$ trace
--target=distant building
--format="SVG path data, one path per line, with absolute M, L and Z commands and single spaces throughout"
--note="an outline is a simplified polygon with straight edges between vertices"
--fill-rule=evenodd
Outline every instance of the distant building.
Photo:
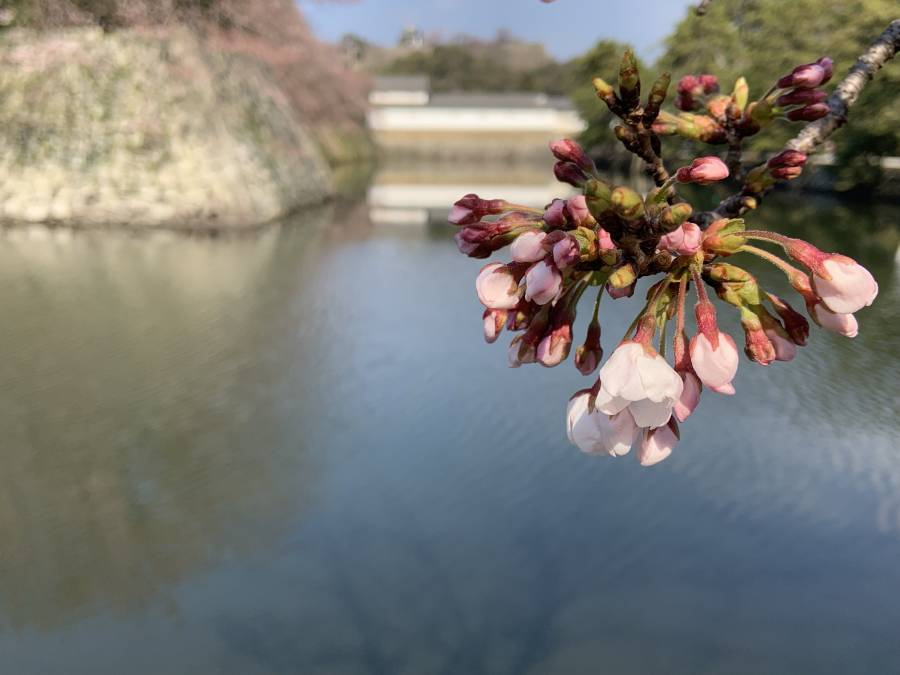
M 579 134 L 586 127 L 568 98 L 532 93 L 491 93 L 465 92 L 432 94 L 428 77 L 414 76 L 377 77 L 370 98 L 369 125 L 380 145 L 393 151 L 408 151 L 415 154 L 437 154 L 442 155 L 492 153 L 530 154 L 538 151 L 545 152 L 547 141 Z

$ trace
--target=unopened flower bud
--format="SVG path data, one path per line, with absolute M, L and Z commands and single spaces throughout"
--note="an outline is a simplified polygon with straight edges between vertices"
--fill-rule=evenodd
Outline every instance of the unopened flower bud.
M 823 84 L 829 81 L 833 75 L 834 69 L 834 63 L 832 59 L 828 57 L 822 57 L 815 63 L 824 69 L 825 73 L 825 79 L 821 82 Z
M 620 288 L 616 287 L 609 283 L 606 286 L 608 296 L 614 300 L 625 298 L 629 298 L 633 296 L 636 289 L 636 281 L 628 285 Z
M 492 344 L 497 340 L 505 325 L 508 319 L 508 310 L 488 309 L 483 313 L 484 332 L 484 336 L 487 343 Z
M 708 95 L 716 93 L 719 91 L 719 84 L 718 79 L 715 75 L 709 74 L 701 74 L 698 79 L 699 84 L 702 89 L 704 94 Z
M 743 234 L 745 228 L 743 219 L 721 219 L 712 223 L 704 233 L 702 244 L 703 250 L 708 253 L 716 255 L 727 256 L 738 252 L 742 246 L 746 244 L 746 239 Z
M 598 228 L 597 233 L 597 244 L 600 252 L 615 251 L 617 247 L 613 241 L 609 232 L 602 228 Z
M 640 194 L 629 188 L 621 186 L 614 189 L 611 196 L 611 201 L 613 209 L 619 216 L 627 220 L 636 220 L 640 218 L 644 215 L 644 201 Z
M 740 77 L 735 83 L 732 95 L 732 103 L 735 109 L 740 113 L 746 108 L 749 98 L 749 86 L 746 79 L 744 77 Z
M 671 231 L 686 222 L 693 212 L 691 205 L 685 202 L 682 202 L 666 207 L 660 212 L 659 221 L 667 231 Z
M 778 97 L 775 102 L 776 106 L 784 107 L 794 105 L 806 105 L 820 103 L 826 99 L 828 95 L 825 91 L 818 89 L 795 89 Z
M 676 402 L 673 408 L 673 414 L 678 421 L 684 423 L 696 408 L 699 403 L 702 388 L 700 380 L 695 373 L 689 370 L 679 373 L 683 381 L 683 389 L 682 394 L 678 402 Z
M 633 264 L 629 262 L 622 265 L 611 274 L 608 280 L 608 285 L 613 289 L 625 289 L 634 284 L 637 278 L 637 274 Z
M 589 209 L 585 195 L 577 195 L 567 200 L 566 205 L 566 209 L 568 216 L 568 220 L 577 227 L 586 226 L 591 227 L 597 224 Z
M 814 121 L 822 118 L 828 115 L 830 110 L 826 103 L 817 103 L 789 111 L 786 116 L 790 121 Z
M 879 291 L 877 283 L 869 271 L 851 258 L 838 254 L 829 254 L 800 239 L 788 239 L 785 243 L 785 249 L 789 256 L 811 270 L 812 274 L 812 285 L 815 292 L 830 311 L 841 314 L 850 314 L 872 304 Z
M 772 294 L 767 294 L 768 298 L 784 324 L 784 327 L 791 340 L 797 345 L 802 346 L 806 345 L 809 333 L 809 323 L 806 318 L 796 311 L 784 300 Z
M 476 290 L 480 301 L 489 309 L 512 309 L 518 305 L 520 296 L 519 285 L 519 280 L 514 270 L 508 266 L 498 263 L 492 263 L 483 267 L 476 280 Z
M 608 83 L 604 80 L 600 78 L 595 78 L 593 81 L 593 85 L 597 95 L 612 111 L 618 107 L 618 101 L 613 86 Z
M 797 178 L 801 175 L 803 171 L 802 167 L 780 167 L 775 169 L 771 169 L 770 173 L 773 178 L 783 180 L 792 180 Z
M 562 285 L 562 277 L 555 265 L 543 259 L 531 266 L 525 276 L 525 299 L 534 302 L 539 305 L 544 305 L 552 301 L 559 295 Z
M 767 165 L 769 168 L 792 167 L 803 167 L 807 161 L 807 155 L 799 151 L 788 149 L 776 155 L 768 160 Z
M 690 166 L 678 169 L 676 176 L 678 181 L 682 183 L 697 183 L 703 185 L 723 180 L 729 176 L 729 170 L 722 160 L 714 156 L 708 156 L 695 159 Z
M 582 375 L 588 376 L 596 370 L 603 357 L 603 352 L 601 344 L 601 328 L 599 323 L 595 317 L 589 325 L 585 342 L 577 348 L 574 361 L 576 367 Z
M 746 341 L 745 352 L 750 359 L 764 366 L 770 365 L 777 358 L 775 348 L 770 339 L 764 330 L 758 316 L 745 307 L 741 308 L 742 325 L 744 329 Z
M 545 232 L 538 230 L 529 230 L 519 235 L 512 243 L 510 250 L 511 256 L 514 261 L 526 263 L 536 262 L 544 258 L 546 254 L 542 244 L 547 235 Z
M 554 244 L 552 250 L 553 258 L 557 268 L 561 270 L 565 269 L 576 264 L 580 261 L 582 252 L 578 241 L 574 236 L 567 234 Z
M 506 200 L 488 200 L 482 199 L 475 194 L 470 193 L 456 202 L 450 212 L 448 219 L 450 223 L 458 225 L 467 225 L 475 223 L 485 216 L 500 214 L 507 210 L 509 205 Z
M 640 77 L 636 59 L 632 49 L 626 49 L 621 60 L 618 80 L 620 96 L 625 105 L 630 108 L 636 105 L 639 101 L 641 88 Z
M 817 62 L 816 63 L 806 64 L 794 68 L 792 72 L 778 80 L 777 86 L 781 88 L 815 88 L 827 81 L 830 76 L 828 70 Z
M 550 332 L 545 335 L 538 344 L 536 351 L 536 360 L 545 367 L 555 367 L 564 361 L 568 356 L 572 342 L 572 330 L 571 319 L 567 312 L 564 317 L 553 322 Z
M 564 228 L 568 223 L 566 211 L 566 201 L 562 199 L 554 199 L 546 209 L 543 218 L 544 222 L 551 228 Z
M 697 224 L 689 222 L 685 222 L 679 227 L 662 237 L 657 248 L 664 250 L 668 250 L 680 255 L 691 255 L 697 252 L 700 248 L 703 236 L 703 233 Z
M 577 188 L 582 188 L 588 179 L 584 172 L 575 165 L 567 162 L 557 162 L 554 166 L 554 174 L 559 182 L 568 184 Z
M 667 459 L 671 454 L 679 439 L 677 424 L 673 418 L 666 424 L 654 429 L 644 429 L 642 433 L 641 444 L 637 452 L 637 458 L 641 466 L 647 467 L 655 465 Z
M 582 147 L 576 142 L 570 139 L 562 139 L 551 143 L 550 146 L 551 151 L 556 158 L 563 162 L 569 162 L 575 165 L 586 173 L 596 173 L 596 168 L 593 162 L 587 155 Z
M 644 112 L 643 119 L 645 124 L 650 124 L 655 120 L 659 113 L 661 107 L 666 98 L 671 79 L 670 73 L 664 71 L 657 79 L 652 86 Z
M 820 303 L 816 303 L 810 307 L 810 313 L 817 324 L 826 330 L 848 337 L 853 338 L 858 335 L 858 323 L 853 314 L 842 314 L 834 313 L 830 311 Z

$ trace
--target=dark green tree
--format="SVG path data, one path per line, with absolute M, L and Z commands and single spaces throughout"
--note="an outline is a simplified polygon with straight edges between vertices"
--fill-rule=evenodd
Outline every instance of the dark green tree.
M 667 49 L 658 66 L 672 71 L 674 78 L 690 73 L 708 72 L 719 75 L 723 90 L 728 91 L 737 75 L 745 75 L 751 87 L 751 97 L 759 97 L 779 77 L 795 66 L 828 54 L 835 62 L 835 82 L 839 80 L 856 59 L 898 14 L 897 0 L 715 0 L 705 16 L 698 17 L 691 11 L 667 40 Z M 872 185 L 880 180 L 879 156 L 900 155 L 900 110 L 896 103 L 896 94 L 900 89 L 900 68 L 889 67 L 879 74 L 878 85 L 866 87 L 854 110 L 850 124 L 833 136 L 838 174 L 838 187 L 847 188 L 863 184 Z M 798 126 L 785 124 L 779 132 L 762 135 L 749 147 L 766 150 L 778 148 L 798 131 Z

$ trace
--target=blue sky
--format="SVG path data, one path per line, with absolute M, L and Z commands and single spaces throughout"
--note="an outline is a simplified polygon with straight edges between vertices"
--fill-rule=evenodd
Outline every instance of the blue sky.
M 537 0 L 364 0 L 322 3 L 298 0 L 318 37 L 333 42 L 345 33 L 353 32 L 380 44 L 393 44 L 405 25 L 415 25 L 426 32 L 439 31 L 448 36 L 462 32 L 485 37 L 492 37 L 499 28 L 508 28 L 516 36 L 544 43 L 551 54 L 564 59 L 582 53 L 600 38 L 615 38 L 632 43 L 643 57 L 654 57 L 659 53 L 662 40 L 696 0 L 559 0 L 553 4 L 544 4 Z

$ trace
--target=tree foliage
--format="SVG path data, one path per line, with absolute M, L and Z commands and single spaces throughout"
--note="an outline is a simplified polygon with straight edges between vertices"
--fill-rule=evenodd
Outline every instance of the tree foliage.
M 796 65 L 826 54 L 835 60 L 835 80 L 839 80 L 856 59 L 898 14 L 896 0 L 791 0 L 716 0 L 702 19 L 689 13 L 667 40 L 667 50 L 659 62 L 660 68 L 670 69 L 676 78 L 689 73 L 709 72 L 719 75 L 725 89 L 730 90 L 730 82 L 742 74 L 751 85 L 751 97 L 759 97 L 779 77 Z M 848 126 L 834 136 L 840 187 L 850 187 L 859 183 L 876 184 L 881 174 L 876 157 L 900 154 L 900 111 L 896 104 L 896 93 L 900 88 L 900 69 L 890 66 L 879 73 L 877 85 L 865 89 Z M 795 131 L 786 125 L 780 132 L 767 135 L 764 141 L 756 142 L 753 147 L 770 150 L 781 146 Z

